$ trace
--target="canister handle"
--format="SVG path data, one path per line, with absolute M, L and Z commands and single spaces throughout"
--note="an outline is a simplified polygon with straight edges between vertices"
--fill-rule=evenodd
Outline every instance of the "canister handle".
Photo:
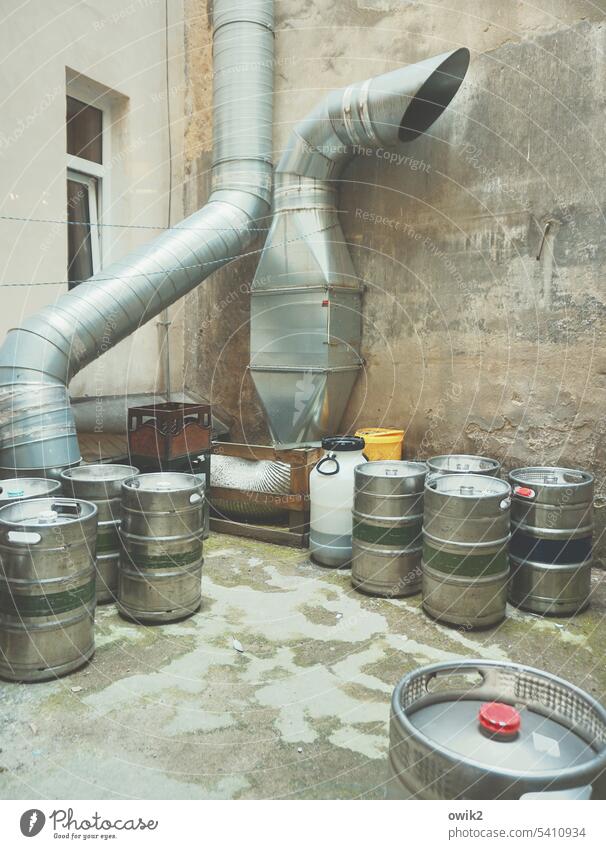
M 448 684 L 449 680 L 452 682 L 452 688 L 456 690 L 460 689 L 462 682 L 462 678 L 466 676 L 478 676 L 465 682 L 466 689 L 469 691 L 478 689 L 484 685 L 485 681 L 485 676 L 481 668 L 477 666 L 470 665 L 462 667 L 455 666 L 444 669 L 437 669 L 430 673 L 425 680 L 425 690 L 428 694 L 432 692 L 431 683 L 438 681 L 443 684 Z
M 320 459 L 316 466 L 316 471 L 320 474 L 324 476 L 330 476 L 334 475 L 338 473 L 340 469 L 340 465 L 334 453 L 328 453 L 326 456 Z M 335 463 L 335 470 L 328 472 L 322 472 L 321 467 L 326 461 L 331 461 Z
M 10 543 L 21 545 L 34 545 L 40 542 L 42 538 L 40 534 L 34 532 L 9 530 L 6 535 L 7 541 Z
M 582 483 L 586 481 L 587 476 L 582 474 L 583 473 L 566 472 L 563 476 L 567 483 Z
M 79 502 L 69 501 L 71 500 L 57 500 L 52 502 L 51 509 L 59 514 L 76 516 L 79 516 L 81 512 L 81 506 Z
M 530 801 L 541 800 L 549 801 L 550 800 L 587 800 L 591 799 L 592 793 L 592 785 L 585 785 L 578 787 L 562 790 L 542 791 L 526 793 L 520 796 L 520 800 L 526 800 Z
M 189 501 L 191 504 L 195 504 L 201 501 L 202 501 L 202 497 L 203 496 L 198 493 L 192 493 L 190 496 Z

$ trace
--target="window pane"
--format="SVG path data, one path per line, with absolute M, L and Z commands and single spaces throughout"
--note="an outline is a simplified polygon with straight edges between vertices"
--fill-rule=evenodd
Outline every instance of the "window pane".
M 78 156 L 102 165 L 102 111 L 80 101 L 68 96 L 67 101 L 67 153 Z
M 85 184 L 67 179 L 67 205 L 68 221 L 77 223 L 70 223 L 67 228 L 68 232 L 68 280 L 70 289 L 79 281 L 89 278 L 93 273 L 93 261 L 92 257 L 89 197 L 89 190 Z

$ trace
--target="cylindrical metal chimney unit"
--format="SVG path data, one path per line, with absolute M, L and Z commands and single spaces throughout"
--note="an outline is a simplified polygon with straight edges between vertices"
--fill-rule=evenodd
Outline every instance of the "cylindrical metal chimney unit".
M 253 283 L 251 313 L 251 374 L 275 443 L 283 445 L 318 439 L 337 431 L 360 368 L 361 310 L 361 286 L 339 223 L 337 191 L 339 175 L 349 159 L 370 149 L 394 148 L 414 139 L 430 127 L 455 96 L 468 68 L 469 50 L 461 48 L 330 93 L 306 118 L 296 125 L 276 170 L 273 221 Z

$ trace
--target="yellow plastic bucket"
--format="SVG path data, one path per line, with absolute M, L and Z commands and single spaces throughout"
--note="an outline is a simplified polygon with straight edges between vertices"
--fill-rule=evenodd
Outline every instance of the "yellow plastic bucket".
M 400 460 L 402 455 L 405 432 L 402 430 L 391 428 L 364 428 L 356 431 L 355 435 L 359 437 L 363 437 L 365 441 L 365 446 L 364 453 L 370 461 L 383 460 Z

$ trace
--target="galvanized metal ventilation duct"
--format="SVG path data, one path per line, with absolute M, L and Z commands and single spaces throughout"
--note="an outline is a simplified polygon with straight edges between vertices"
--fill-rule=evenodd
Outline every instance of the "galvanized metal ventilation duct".
M 80 455 L 67 387 L 74 374 L 186 294 L 216 270 L 240 254 L 252 240 L 270 210 L 272 170 L 273 46 L 273 0 L 214 0 L 213 150 L 212 193 L 206 206 L 176 227 L 86 281 L 9 332 L 0 352 L 0 474 L 15 470 L 52 474 L 79 462 Z
M 275 172 L 274 218 L 252 286 L 251 327 L 251 372 L 274 442 L 282 445 L 312 441 L 337 431 L 361 364 L 359 352 L 361 333 L 361 289 L 337 215 L 337 180 L 345 164 L 354 156 L 374 148 L 394 148 L 412 140 L 429 128 L 455 96 L 469 64 L 469 50 L 462 48 L 329 94 L 313 112 L 295 127 Z

